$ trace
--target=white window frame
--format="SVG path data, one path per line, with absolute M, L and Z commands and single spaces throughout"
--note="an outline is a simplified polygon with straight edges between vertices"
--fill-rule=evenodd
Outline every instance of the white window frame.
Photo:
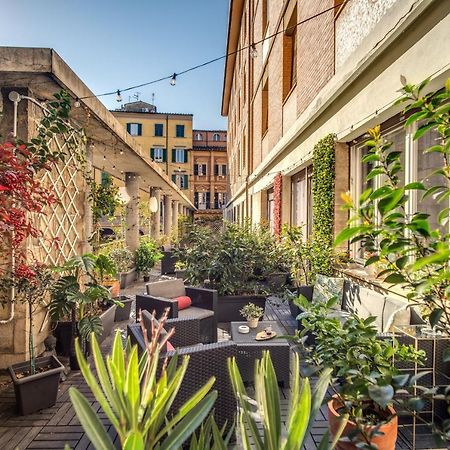
M 220 141 L 220 134 L 216 133 L 214 133 L 213 136 L 213 141 L 218 142 Z
M 207 203 L 207 193 L 205 192 L 198 192 L 198 209 L 201 210 L 205 210 L 207 209 L 206 205 L 207 207 L 206 201 Z
M 186 149 L 184 148 L 176 148 L 175 151 L 175 162 L 178 163 L 185 163 L 185 153 Z
M 154 147 L 153 149 L 154 159 L 152 159 L 156 162 L 163 162 L 164 156 L 164 148 L 162 147 Z
M 129 123 L 129 134 L 132 136 L 140 136 L 139 133 L 139 126 L 142 124 L 138 123 Z
M 203 135 L 200 133 L 196 133 L 195 140 L 198 141 L 202 141 L 203 139 Z

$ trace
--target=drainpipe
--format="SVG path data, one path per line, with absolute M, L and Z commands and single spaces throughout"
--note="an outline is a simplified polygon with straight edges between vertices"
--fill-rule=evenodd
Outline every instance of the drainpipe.
M 165 129 L 166 133 L 166 173 L 168 177 L 170 176 L 169 171 L 169 159 L 171 156 L 171 152 L 169 149 L 169 139 L 168 135 L 169 131 L 168 126 L 168 114 L 166 114 L 166 125 Z

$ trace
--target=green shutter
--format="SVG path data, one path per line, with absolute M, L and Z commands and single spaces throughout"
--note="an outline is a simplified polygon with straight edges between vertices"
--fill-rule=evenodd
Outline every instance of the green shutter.
M 101 185 L 103 185 L 108 184 L 109 178 L 109 174 L 106 172 L 101 172 Z
M 150 157 L 153 161 L 154 159 L 154 148 L 151 148 L 150 151 Z
M 167 162 L 167 150 L 165 147 L 163 150 L 163 162 Z
M 176 184 L 176 174 L 172 174 L 171 179 L 172 177 L 172 181 Z
M 184 163 L 187 163 L 188 161 L 188 151 L 186 148 L 184 151 Z
M 128 123 L 126 125 L 127 132 L 130 134 L 131 134 L 130 129 L 131 129 L 131 125 L 132 124 Z
M 176 162 L 176 149 L 172 149 L 172 162 Z
M 184 183 L 185 189 L 188 189 L 188 175 L 184 175 Z
M 138 136 L 141 136 L 142 134 L 142 124 L 138 124 Z

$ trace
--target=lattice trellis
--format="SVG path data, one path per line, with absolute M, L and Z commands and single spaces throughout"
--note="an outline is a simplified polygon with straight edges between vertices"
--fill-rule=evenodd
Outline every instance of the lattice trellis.
M 83 175 L 81 165 L 76 156 L 85 150 L 84 134 L 74 129 L 63 134 L 55 135 L 50 142 L 49 146 L 64 152 L 67 156 L 65 163 L 60 163 L 51 171 L 46 172 L 41 180 L 44 186 L 52 189 L 58 201 L 45 211 L 45 215 L 40 215 L 37 219 L 36 227 L 43 232 L 43 237 L 34 239 L 30 247 L 33 254 L 38 260 L 51 265 L 59 265 L 71 257 L 82 252 L 82 244 L 85 239 L 84 224 L 83 218 L 85 209 L 85 196 L 86 182 Z

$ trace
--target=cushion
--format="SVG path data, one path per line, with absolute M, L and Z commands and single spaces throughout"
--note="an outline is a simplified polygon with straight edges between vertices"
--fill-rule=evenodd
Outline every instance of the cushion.
M 359 318 L 365 319 L 370 316 L 374 316 L 378 319 L 373 323 L 379 332 L 383 332 L 383 314 L 385 301 L 385 297 L 381 294 L 371 289 L 360 287 L 358 294 L 355 298 L 354 308 L 354 312 Z
M 214 315 L 214 311 L 193 306 L 189 307 L 189 308 L 179 311 L 178 317 L 183 319 L 188 318 L 196 318 L 200 320 Z
M 333 309 L 340 309 L 341 307 L 343 294 L 344 282 L 343 278 L 330 277 L 322 275 L 317 275 L 316 284 L 315 282 L 312 298 L 313 302 L 326 302 L 333 297 L 337 297 L 338 300 Z
M 160 297 L 170 299 L 186 295 L 184 283 L 182 279 L 174 279 L 172 280 L 164 280 L 150 283 L 146 284 L 147 294 L 156 297 Z
M 182 296 L 175 298 L 178 304 L 178 309 L 179 311 L 190 307 L 192 305 L 192 301 L 190 297 L 188 296 Z
M 383 313 L 383 331 L 386 332 L 390 331 L 395 326 L 405 326 L 410 325 L 411 321 L 411 311 L 406 300 L 400 297 L 386 296 L 385 299 L 385 305 Z

